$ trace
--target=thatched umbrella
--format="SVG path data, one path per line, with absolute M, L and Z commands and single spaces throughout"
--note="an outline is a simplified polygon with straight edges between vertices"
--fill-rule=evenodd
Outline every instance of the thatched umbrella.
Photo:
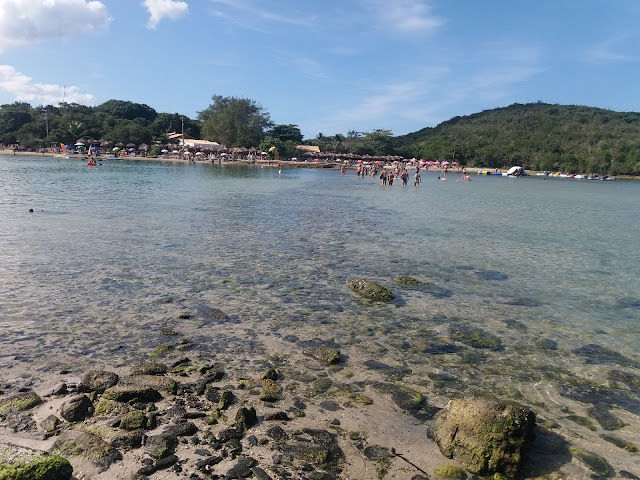
M 126 146 L 126 148 L 136 148 L 136 145 L 133 143 L 128 143 Z
M 124 144 L 121 142 L 119 142 L 115 144 L 116 147 L 120 147 L 120 148 L 124 147 Z
M 111 146 L 112 144 L 111 142 L 104 140 L 103 139 L 100 143 L 100 146 L 104 148 L 107 148 Z
M 148 151 L 148 145 L 143 143 L 138 146 L 138 149 L 142 151 Z

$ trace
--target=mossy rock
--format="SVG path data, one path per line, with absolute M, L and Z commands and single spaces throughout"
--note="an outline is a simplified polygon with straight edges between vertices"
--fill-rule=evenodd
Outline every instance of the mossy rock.
M 175 436 L 167 435 L 156 435 L 148 438 L 145 444 L 145 452 L 155 459 L 165 458 L 173 454 L 177 445 L 177 439 Z
M 313 358 L 323 363 L 328 364 L 336 364 L 340 362 L 340 350 L 331 347 L 325 346 L 320 346 L 316 347 L 313 347 L 303 350 L 304 354 Z
M 467 477 L 466 473 L 461 469 L 455 466 L 446 465 L 444 466 L 439 466 L 434 469 L 434 473 L 437 478 L 453 480 L 465 480 Z
M 76 457 L 88 461 L 102 472 L 106 471 L 115 462 L 122 459 L 121 453 L 112 446 L 104 441 L 99 437 L 90 433 L 79 430 L 71 430 L 63 433 L 54 443 L 52 449 L 52 453 L 64 456 Z
M 571 454 L 591 471 L 599 476 L 606 477 L 613 473 L 613 469 L 604 458 L 596 454 L 574 446 L 570 446 L 569 449 Z
M 147 387 L 170 396 L 177 394 L 177 383 L 173 380 L 167 377 L 154 375 L 131 375 L 133 376 L 124 377 L 120 379 L 119 385 L 122 386 Z
M 130 371 L 130 375 L 163 375 L 167 373 L 167 366 L 161 363 L 157 362 L 145 362 L 145 363 L 132 367 Z
M 362 279 L 351 280 L 349 285 L 350 289 L 356 293 L 360 297 L 379 302 L 391 302 L 396 298 L 389 289 L 375 282 Z
M 274 448 L 284 454 L 292 457 L 295 461 L 303 463 L 309 463 L 315 466 L 325 468 L 331 464 L 338 461 L 342 456 L 342 452 L 339 447 L 335 436 L 326 430 L 304 429 L 300 434 L 296 436 L 299 440 L 287 442 L 275 443 Z
M 124 430 L 132 430 L 143 429 L 146 427 L 147 419 L 144 413 L 138 410 L 135 410 L 128 413 L 122 417 L 120 424 L 120 428 Z
M 465 399 L 452 399 L 447 406 L 435 416 L 432 427 L 432 435 L 440 450 L 446 457 L 455 459 L 462 463 L 469 472 L 480 475 L 492 475 L 499 472 L 510 478 L 517 476 L 525 448 L 533 436 L 536 421 L 533 412 L 517 403 L 503 401 L 492 398 L 467 398 Z
M 13 413 L 28 410 L 42 403 L 42 399 L 36 394 L 30 391 L 16 394 L 0 401 L 0 415 L 5 415 L 9 413 Z
M 94 407 L 94 416 L 113 416 L 124 415 L 130 412 L 130 407 L 126 404 L 120 402 L 104 399 L 102 399 L 96 403 Z
M 259 399 L 265 402 L 273 403 L 279 401 L 281 398 L 282 391 L 282 387 L 272 380 L 265 379 L 261 381 L 263 388 L 259 395 Z
M 5 480 L 68 480 L 72 478 L 73 468 L 67 459 L 56 455 L 50 455 L 46 452 L 31 449 L 14 445 L 2 444 L 0 447 L 0 479 Z
M 399 285 L 412 287 L 410 286 L 418 286 L 423 284 L 424 283 L 412 277 L 405 275 L 399 275 L 394 278 L 394 279 Z
M 247 408 L 243 407 L 238 410 L 235 419 L 236 423 L 244 429 L 248 429 L 254 426 L 257 422 L 257 413 L 254 407 Z
M 155 347 L 154 353 L 157 354 L 167 353 L 173 350 L 174 346 L 171 344 L 160 344 Z

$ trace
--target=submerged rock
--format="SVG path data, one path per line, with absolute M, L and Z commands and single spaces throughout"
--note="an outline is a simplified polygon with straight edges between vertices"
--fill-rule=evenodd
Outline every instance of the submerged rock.
M 501 473 L 511 478 L 515 477 L 520 467 L 525 447 L 532 437 L 535 426 L 535 414 L 528 409 L 513 402 L 508 402 L 490 398 L 469 398 L 465 399 L 454 399 L 434 417 L 432 435 L 444 456 L 460 461 L 469 472 L 481 475 L 490 475 L 496 473 Z
M 613 382 L 617 382 L 622 383 L 632 390 L 636 391 L 640 391 L 640 376 L 629 373 L 616 370 L 611 370 L 608 375 L 609 379 Z
M 478 277 L 483 280 L 494 281 L 505 281 L 508 279 L 508 275 L 498 271 L 492 270 L 480 270 L 475 272 Z
M 613 469 L 604 458 L 596 454 L 577 447 L 571 446 L 569 449 L 572 455 L 594 473 L 599 476 L 605 477 L 611 475 Z
M 585 357 L 587 364 L 618 364 L 624 366 L 629 366 L 636 367 L 640 366 L 638 362 L 629 359 L 620 353 L 596 344 L 589 344 L 573 350 L 573 353 Z
M 54 455 L 50 455 L 46 452 L 8 444 L 0 444 L 0 479 L 9 480 L 68 480 L 72 478 L 73 468 L 67 459 Z
M 610 407 L 614 405 L 636 414 L 640 414 L 640 397 L 634 392 L 629 390 L 611 389 L 601 386 L 589 384 L 579 384 L 566 384 L 560 386 L 559 391 L 560 395 L 584 403 Z
M 323 363 L 330 364 L 335 364 L 340 362 L 340 350 L 331 347 L 325 346 L 317 346 L 304 349 L 303 352 L 304 354 L 313 358 Z
M 362 279 L 351 280 L 349 285 L 350 289 L 356 293 L 360 297 L 379 302 L 389 302 L 394 300 L 395 298 L 389 289 L 375 282 Z
M 600 438 L 628 452 L 633 453 L 638 453 L 638 447 L 634 444 L 623 439 L 610 435 L 604 434 L 600 434 Z
M 617 430 L 627 425 L 617 417 L 611 413 L 610 409 L 605 406 L 601 405 L 595 405 L 588 409 L 587 413 L 594 418 L 603 429 L 608 430 Z
M 379 393 L 389 395 L 394 403 L 400 408 L 407 411 L 413 416 L 422 420 L 431 420 L 438 410 L 436 407 L 432 407 L 428 405 L 426 397 L 419 392 L 405 386 L 389 383 L 375 382 L 371 384 L 371 388 Z
M 498 349 L 502 347 L 502 342 L 500 338 L 479 328 L 456 324 L 451 324 L 449 327 L 449 333 L 452 339 L 466 344 L 475 348 L 486 349 Z
M 394 279 L 397 283 L 403 286 L 416 286 L 423 285 L 424 283 L 412 277 L 405 275 L 399 275 L 394 278 Z

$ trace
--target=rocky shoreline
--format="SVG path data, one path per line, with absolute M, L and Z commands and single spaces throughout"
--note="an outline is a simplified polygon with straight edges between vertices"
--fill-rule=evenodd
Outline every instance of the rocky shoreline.
M 490 397 L 434 398 L 416 384 L 408 386 L 402 381 L 408 370 L 368 359 L 363 366 L 382 375 L 368 379 L 353 377 L 351 358 L 333 340 L 296 340 L 288 350 L 283 344 L 265 344 L 266 352 L 234 353 L 233 361 L 205 352 L 170 327 L 162 327 L 160 334 L 171 341 L 157 345 L 146 361 L 81 370 L 62 369 L 37 379 L 16 370 L 11 382 L 0 383 L 0 480 L 122 479 L 127 480 L 186 478 L 193 480 L 242 478 L 323 480 L 350 479 L 511 478 L 567 479 L 594 476 L 639 479 L 634 473 L 622 469 L 615 471 L 605 458 L 584 448 L 586 442 L 576 435 L 565 435 L 560 425 L 534 413 L 534 408 Z M 561 393 L 580 402 L 593 403 L 598 422 L 609 430 L 624 427 L 602 402 L 619 405 L 626 397 L 575 384 Z M 476 348 L 499 351 L 503 348 L 500 339 L 481 329 L 450 328 L 451 340 Z M 383 285 L 366 279 L 353 279 L 349 284 L 352 293 L 373 306 L 391 301 L 395 295 Z M 209 306 L 203 311 L 217 335 L 224 335 L 225 328 L 238 337 L 241 328 L 223 311 Z M 394 280 L 406 288 L 426 288 L 435 296 L 447 293 L 406 275 Z M 604 348 L 590 345 L 577 352 L 591 359 L 608 358 L 623 360 Z M 633 455 L 638 447 L 611 434 L 605 440 Z M 615 378 L 631 387 L 637 387 L 638 378 L 620 371 Z M 190 313 L 182 312 L 180 319 L 190 319 Z

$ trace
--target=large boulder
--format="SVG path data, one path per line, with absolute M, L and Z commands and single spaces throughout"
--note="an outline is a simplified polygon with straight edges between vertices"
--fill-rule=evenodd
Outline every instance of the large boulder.
M 92 415 L 94 410 L 91 400 L 85 395 L 78 395 L 71 398 L 62 405 L 60 411 L 60 415 L 66 420 L 70 422 L 79 422 Z
M 457 459 L 469 472 L 481 475 L 502 474 L 514 479 L 520 466 L 525 446 L 532 437 L 535 424 L 535 414 L 525 407 L 513 402 L 502 401 L 494 398 L 468 398 L 453 400 L 434 417 L 431 434 L 445 457 Z
M 395 298 L 391 291 L 385 287 L 373 281 L 362 279 L 355 279 L 350 282 L 349 287 L 353 291 L 360 297 L 379 302 L 391 302 Z

